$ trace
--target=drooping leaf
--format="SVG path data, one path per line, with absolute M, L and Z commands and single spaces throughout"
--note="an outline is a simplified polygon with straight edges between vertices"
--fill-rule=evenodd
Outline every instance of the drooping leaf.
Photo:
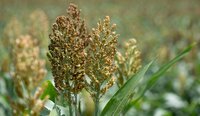
M 121 112 L 128 101 L 129 99 L 130 101 L 130 96 L 132 96 L 134 92 L 134 89 L 138 86 L 139 82 L 152 63 L 151 61 L 149 64 L 145 66 L 136 74 L 129 79 L 115 94 L 109 101 L 104 108 L 101 114 L 101 116 L 108 116 L 115 115 L 119 115 L 120 111 Z

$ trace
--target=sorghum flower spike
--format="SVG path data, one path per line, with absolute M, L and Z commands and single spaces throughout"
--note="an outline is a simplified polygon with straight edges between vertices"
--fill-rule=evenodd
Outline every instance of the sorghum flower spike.
M 46 74 L 45 65 L 45 61 L 40 59 L 39 56 L 39 48 L 37 45 L 36 39 L 32 39 L 30 36 L 26 35 L 27 36 L 21 36 L 20 38 L 16 39 L 15 45 L 13 51 L 13 55 L 15 56 L 14 61 L 15 72 L 14 73 L 14 79 L 15 79 L 20 82 L 17 83 L 20 85 L 22 80 L 28 90 L 32 90 L 37 86 L 38 86 L 41 81 L 42 80 L 43 80 Z
M 114 57 L 116 53 L 116 48 L 118 35 L 115 33 L 115 29 L 116 25 L 115 24 L 111 25 L 109 16 L 106 16 L 104 20 L 103 21 L 99 21 L 97 25 L 97 28 L 92 30 L 91 38 L 90 39 L 90 43 L 87 50 L 86 71 L 87 76 L 89 77 L 91 81 L 87 83 L 91 86 L 87 86 L 86 88 L 93 97 L 97 97 L 99 97 L 94 99 L 99 99 L 100 97 L 101 96 L 106 93 L 107 90 L 113 85 L 114 81 L 114 80 L 112 77 L 114 72 L 116 68 L 114 62 Z M 99 96 L 97 96 L 99 90 L 100 93 Z
M 117 52 L 116 61 L 115 61 L 117 65 L 117 68 L 116 75 L 118 79 L 118 81 L 117 81 L 119 86 L 122 86 L 128 78 L 136 73 L 141 67 L 141 54 L 137 47 L 137 43 L 136 39 L 130 39 L 129 41 L 125 43 L 125 54 L 123 55 L 119 52 Z
M 136 39 L 130 39 L 126 44 L 125 48 L 127 52 L 125 54 L 125 59 L 127 59 L 129 67 L 127 68 L 129 68 L 127 72 L 127 76 L 129 76 L 135 74 L 141 67 L 141 53 L 138 49 L 136 43 L 137 45 L 137 43 Z
M 13 115 L 30 115 L 39 116 L 40 112 L 43 108 L 44 104 L 48 98 L 48 96 L 44 97 L 46 98 L 42 100 L 38 97 L 41 96 L 44 90 L 44 88 L 40 88 L 39 86 L 40 82 L 44 79 L 45 75 L 46 75 L 45 64 L 44 60 L 41 60 L 39 54 L 39 48 L 37 45 L 36 39 L 32 39 L 30 36 L 26 35 L 27 36 L 20 36 L 20 38 L 16 39 L 14 46 L 13 52 L 14 58 L 13 57 L 14 63 L 14 72 L 13 74 L 14 86 L 20 102 L 17 102 L 13 100 L 9 100 L 11 101 L 11 105 L 13 109 Z
M 80 17 L 80 10 L 78 10 L 76 5 L 72 4 L 71 3 L 67 11 L 67 16 L 61 16 L 57 17 L 56 21 L 57 22 L 53 24 L 52 29 L 53 32 L 50 34 L 50 38 L 51 42 L 49 46 L 49 52 L 48 57 L 51 63 L 52 69 L 52 71 L 54 78 L 55 85 L 58 90 L 62 92 L 66 91 L 66 90 L 72 93 L 77 93 L 81 91 L 84 87 L 85 86 L 84 82 L 85 68 L 85 50 L 84 50 L 87 45 L 87 41 L 89 37 L 89 35 L 86 29 L 84 20 Z

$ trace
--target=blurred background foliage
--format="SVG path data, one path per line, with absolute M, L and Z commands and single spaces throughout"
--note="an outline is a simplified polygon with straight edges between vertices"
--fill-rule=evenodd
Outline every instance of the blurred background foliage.
M 28 34 L 38 39 L 43 58 L 46 58 L 46 54 L 48 42 L 48 35 L 51 28 L 51 24 L 55 21 L 55 17 L 59 16 L 66 13 L 66 9 L 70 2 L 77 4 L 81 10 L 82 14 L 90 28 L 95 26 L 97 21 L 107 15 L 111 16 L 111 21 L 117 24 L 117 30 L 120 34 L 119 41 L 119 49 L 124 41 L 131 38 L 136 38 L 140 49 L 141 49 L 143 64 L 144 64 L 157 57 L 157 63 L 151 68 L 153 73 L 159 66 L 173 57 L 181 50 L 190 44 L 196 42 L 197 46 L 181 61 L 174 66 L 151 90 L 146 93 L 144 98 L 138 102 L 136 106 L 133 106 L 127 115 L 135 114 L 140 115 L 170 116 L 174 115 L 181 116 L 186 116 L 190 115 L 195 116 L 200 114 L 200 53 L 200 1 L 198 0 L 45 0 L 0 0 L 0 57 L 0 64 L 1 68 L 0 77 L 0 115 L 6 114 L 6 109 L 10 106 L 6 102 L 3 95 L 7 94 L 14 96 L 12 88 L 12 82 L 10 76 L 10 66 L 12 67 L 11 61 L 13 56 L 11 55 L 13 41 L 21 35 Z M 52 78 L 50 71 L 48 71 L 48 75 L 47 78 Z M 49 62 L 47 62 L 47 68 L 49 69 Z

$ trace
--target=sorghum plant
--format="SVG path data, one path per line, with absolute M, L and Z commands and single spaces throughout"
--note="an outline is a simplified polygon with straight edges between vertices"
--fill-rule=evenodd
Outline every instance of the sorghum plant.
M 97 28 L 93 30 L 91 35 L 89 35 L 86 29 L 84 20 L 80 16 L 80 12 L 75 5 L 71 4 L 70 5 L 67 11 L 67 16 L 61 16 L 57 18 L 55 23 L 52 28 L 53 32 L 50 34 L 50 38 L 51 42 L 49 46 L 49 50 L 48 57 L 51 63 L 52 67 L 52 71 L 56 88 L 65 96 L 69 104 L 70 105 L 74 103 L 75 107 L 75 110 L 77 110 L 77 102 L 78 104 L 77 97 L 78 93 L 84 88 L 90 93 L 96 105 L 96 113 L 98 113 L 99 100 L 105 93 L 114 83 L 114 78 L 113 74 L 116 68 L 114 64 L 114 57 L 116 53 L 116 48 L 118 36 L 115 31 L 116 24 L 110 25 L 110 18 L 107 16 L 103 21 L 99 21 Z M 71 114 L 72 114 L 72 110 L 71 106 L 69 106 Z M 88 79 L 85 78 L 87 74 Z
M 116 24 L 111 24 L 109 16 L 106 16 L 103 21 L 100 20 L 97 25 L 97 28 L 92 29 L 92 32 L 89 34 L 86 29 L 84 20 L 80 16 L 80 10 L 78 10 L 76 5 L 70 4 L 66 16 L 61 16 L 57 17 L 56 22 L 52 27 L 52 32 L 49 36 L 50 40 L 48 57 L 52 67 L 52 73 L 54 78 L 55 86 L 59 92 L 65 99 L 68 103 L 69 106 L 70 116 L 74 115 L 73 110 L 75 113 L 75 115 L 80 115 L 79 94 L 83 89 L 87 90 L 91 96 L 94 102 L 95 106 L 95 116 L 99 116 L 99 103 L 100 99 L 107 91 L 110 88 L 114 85 L 116 77 L 119 86 L 119 90 L 113 96 L 106 105 L 101 113 L 102 116 L 107 115 L 119 115 L 123 110 L 129 101 L 133 100 L 130 104 L 131 107 L 134 104 L 143 96 L 145 91 L 152 87 L 153 85 L 167 69 L 180 59 L 186 53 L 193 47 L 191 46 L 189 47 L 168 63 L 161 68 L 154 74 L 150 78 L 144 79 L 142 78 L 152 63 L 151 62 L 145 66 L 139 71 L 141 67 L 141 63 L 140 52 L 137 47 L 135 39 L 130 39 L 125 45 L 125 52 L 126 53 L 122 54 L 116 50 L 118 35 L 115 31 Z
M 11 105 L 13 109 L 13 114 L 16 115 L 30 115 L 39 116 L 40 112 L 42 109 L 46 100 L 47 100 L 48 96 L 45 99 L 41 100 L 40 97 L 42 95 L 43 91 L 44 88 L 40 87 L 40 83 L 44 78 L 46 73 L 45 66 L 45 61 L 40 59 L 39 56 L 39 48 L 36 41 L 29 36 L 27 35 L 25 36 L 21 36 L 17 39 L 16 40 L 14 45 L 13 54 L 15 56 L 13 60 L 14 64 L 14 68 L 13 77 L 15 90 L 18 97 L 18 100 L 14 101 L 15 100 L 11 100 Z
M 64 95 L 67 100 L 69 104 L 69 105 L 74 104 L 75 108 L 76 111 L 77 109 L 77 105 L 78 101 L 77 100 L 78 94 L 85 86 L 84 80 L 85 72 L 85 68 L 86 58 L 85 49 L 87 45 L 87 41 L 89 37 L 88 33 L 86 29 L 84 20 L 80 17 L 80 10 L 78 10 L 76 5 L 70 4 L 70 5 L 67 11 L 67 16 L 61 16 L 57 17 L 56 21 L 57 22 L 53 24 L 52 29 L 53 32 L 50 35 L 50 40 L 51 42 L 49 46 L 49 52 L 48 57 L 51 63 L 53 76 L 54 78 L 55 85 L 56 87 L 62 95 Z M 70 110 L 70 114 L 72 114 L 72 106 L 69 106 Z
M 137 43 L 136 39 L 130 39 L 129 41 L 125 42 L 124 51 L 125 49 L 125 54 L 123 54 L 119 52 L 117 52 L 116 60 L 115 63 L 117 64 L 117 68 L 116 75 L 118 80 L 117 83 L 120 88 L 129 78 L 131 76 L 138 72 L 141 67 L 141 56 L 140 56 L 141 54 L 137 47 Z
M 118 36 L 115 31 L 116 24 L 110 24 L 110 19 L 107 15 L 103 21 L 99 21 L 97 28 L 92 30 L 92 32 L 88 48 L 87 47 L 86 67 L 85 69 L 90 81 L 85 83 L 87 83 L 86 89 L 91 95 L 96 106 L 96 111 L 94 112 L 98 113 L 98 110 L 99 100 L 106 92 L 109 88 L 113 86 L 115 80 L 113 74 L 116 69 L 116 67 L 114 63 L 114 58 L 116 53 L 116 49 L 117 41 Z

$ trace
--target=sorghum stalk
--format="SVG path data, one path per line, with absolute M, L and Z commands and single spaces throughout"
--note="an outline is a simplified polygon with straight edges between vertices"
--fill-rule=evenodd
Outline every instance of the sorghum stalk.
M 99 114 L 99 101 L 100 97 L 99 99 L 100 91 L 97 91 L 97 94 L 95 100 L 95 116 L 98 116 Z
M 68 96 L 69 103 L 68 101 L 69 105 L 69 110 L 70 116 L 74 116 L 73 115 L 72 102 L 71 96 L 70 92 L 67 92 Z

